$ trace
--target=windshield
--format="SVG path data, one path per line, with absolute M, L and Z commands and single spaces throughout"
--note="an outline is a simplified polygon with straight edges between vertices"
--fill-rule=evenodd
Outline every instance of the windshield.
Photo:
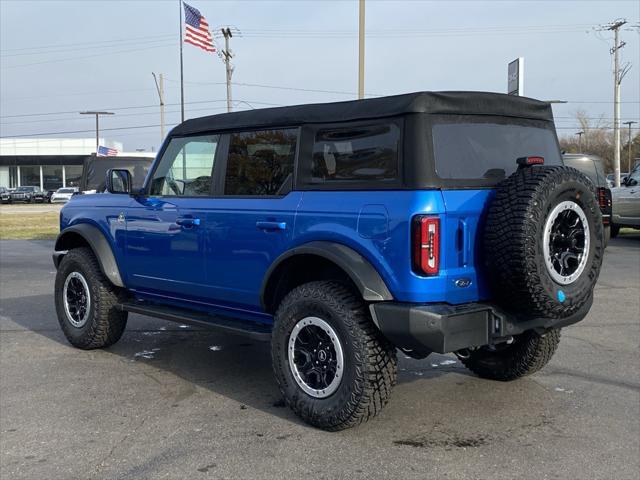
M 517 169 L 516 159 L 520 157 L 537 156 L 543 157 L 546 165 L 563 165 L 554 130 L 547 125 L 536 126 L 534 122 L 521 124 L 484 121 L 434 124 L 432 128 L 433 144 L 437 174 L 442 179 L 476 179 L 505 178 Z
M 32 187 L 27 186 L 23 187 L 20 187 L 16 190 L 19 192 L 31 192 L 35 191 L 35 187 Z
M 72 188 L 61 188 L 57 190 L 57 193 L 74 193 L 75 190 Z

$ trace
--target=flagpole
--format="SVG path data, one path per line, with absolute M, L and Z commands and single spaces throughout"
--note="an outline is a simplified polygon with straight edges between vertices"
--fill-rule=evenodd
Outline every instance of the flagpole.
M 183 123 L 185 119 L 184 102 L 184 90 L 183 67 L 183 44 L 182 11 L 182 0 L 178 0 L 179 10 L 179 28 L 180 54 L 180 79 L 181 101 L 181 120 Z

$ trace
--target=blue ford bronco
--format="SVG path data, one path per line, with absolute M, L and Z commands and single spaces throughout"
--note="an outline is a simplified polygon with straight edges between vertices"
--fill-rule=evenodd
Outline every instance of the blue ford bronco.
M 107 172 L 105 193 L 75 196 L 62 210 L 53 259 L 57 270 L 55 297 L 58 320 L 70 344 L 85 349 L 109 347 L 122 336 L 129 312 L 240 333 L 270 341 L 275 377 L 286 403 L 306 422 L 327 430 L 340 430 L 369 420 L 386 404 L 397 378 L 396 350 L 420 360 L 432 353 L 454 352 L 464 365 L 481 378 L 508 381 L 535 372 L 546 364 L 557 348 L 562 328 L 582 320 L 589 311 L 603 256 L 603 227 L 594 185 L 577 170 L 563 166 L 550 105 L 533 99 L 481 92 L 425 92 L 363 100 L 254 110 L 190 119 L 171 130 L 141 188 L 133 188 L 130 171 L 115 168 Z

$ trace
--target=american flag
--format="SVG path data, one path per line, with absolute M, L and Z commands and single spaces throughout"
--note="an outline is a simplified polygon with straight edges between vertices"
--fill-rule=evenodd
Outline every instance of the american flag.
M 183 2 L 185 17 L 185 33 L 184 42 L 197 46 L 208 52 L 217 52 L 211 35 L 209 31 L 209 24 L 197 9 Z
M 97 156 L 117 156 L 118 154 L 118 150 L 114 148 L 105 147 L 103 146 L 99 146 L 98 149 Z

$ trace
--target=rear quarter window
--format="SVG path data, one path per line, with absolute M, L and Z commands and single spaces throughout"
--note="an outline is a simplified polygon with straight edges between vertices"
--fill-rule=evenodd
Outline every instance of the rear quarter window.
M 441 179 L 498 179 L 507 177 L 517 169 L 516 159 L 520 157 L 533 156 L 545 157 L 545 165 L 563 165 L 555 134 L 551 127 L 533 125 L 484 122 L 461 122 L 459 123 L 439 123 L 432 126 L 433 147 L 436 173 Z
M 350 185 L 374 182 L 397 182 L 399 171 L 400 130 L 397 124 L 389 122 L 364 125 L 352 125 L 324 127 L 320 126 L 315 131 L 313 144 L 310 176 L 308 183 L 317 185 L 334 186 L 338 188 L 349 188 Z

